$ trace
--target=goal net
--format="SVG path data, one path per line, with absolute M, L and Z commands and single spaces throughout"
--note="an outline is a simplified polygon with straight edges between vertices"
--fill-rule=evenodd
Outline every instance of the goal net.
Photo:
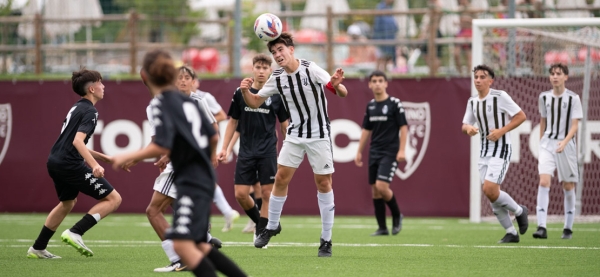
M 569 65 L 569 78 L 566 84 L 567 88 L 579 94 L 582 101 L 584 117 L 580 124 L 577 136 L 578 154 L 581 177 L 576 187 L 578 220 L 600 221 L 600 18 L 553 19 L 486 19 L 473 21 L 472 65 L 486 64 L 494 68 L 496 77 L 492 87 L 507 92 L 527 115 L 527 121 L 511 132 L 513 149 L 510 167 L 501 188 L 512 196 L 515 201 L 528 207 L 531 216 L 535 216 L 539 179 L 538 166 L 539 128 L 540 116 L 538 108 L 538 97 L 541 92 L 552 89 L 549 79 L 548 69 L 551 64 L 559 62 Z M 474 222 L 495 218 L 487 198 L 482 194 L 477 164 L 480 145 L 478 136 L 471 139 L 470 200 L 470 220 Z M 548 211 L 548 221 L 563 221 L 564 211 L 562 187 L 559 183 L 555 173 L 550 190 L 550 203 Z M 477 92 L 473 86 L 472 94 L 476 96 Z

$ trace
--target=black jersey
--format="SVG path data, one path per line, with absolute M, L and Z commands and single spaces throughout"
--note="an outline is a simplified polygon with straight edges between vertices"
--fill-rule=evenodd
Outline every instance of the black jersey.
M 391 155 L 395 156 L 399 149 L 399 131 L 402 126 L 407 125 L 403 106 L 400 100 L 394 97 L 388 97 L 385 101 L 377 102 L 373 99 L 368 103 L 362 126 L 364 129 L 372 131 L 371 137 L 370 152 L 372 154 Z
M 80 132 L 87 134 L 83 142 L 86 144 L 95 131 L 98 117 L 98 112 L 90 100 L 83 98 L 72 106 L 63 122 L 61 133 L 52 148 L 49 156 L 48 161 L 54 164 L 61 165 L 67 169 L 78 167 L 84 165 L 84 160 L 73 144 L 74 139 L 77 133 Z
M 281 122 L 285 121 L 290 117 L 285 109 L 280 96 L 276 94 L 269 97 L 266 100 L 259 108 L 254 109 L 247 106 L 244 100 L 240 89 L 238 88 L 234 94 L 228 115 L 239 121 L 237 131 L 240 131 L 240 147 L 238 156 L 247 158 L 268 157 L 278 156 L 276 148 L 277 143 L 276 130 L 276 117 Z M 250 87 L 250 92 L 255 94 L 259 91 Z
M 152 107 L 153 123 L 155 130 L 155 136 L 154 143 L 170 150 L 170 157 L 175 175 L 174 179 L 177 186 L 199 186 L 208 191 L 214 191 L 213 187 L 216 181 L 216 176 L 210 158 L 210 139 L 216 132 L 194 100 L 176 91 L 166 91 L 153 99 L 150 103 Z

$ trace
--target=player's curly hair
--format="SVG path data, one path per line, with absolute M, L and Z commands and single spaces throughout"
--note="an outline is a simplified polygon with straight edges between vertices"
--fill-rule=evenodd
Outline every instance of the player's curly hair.
M 91 83 L 93 83 L 102 80 L 101 74 L 97 71 L 92 70 L 88 70 L 83 67 L 78 71 L 72 72 L 72 88 L 74 92 L 83 97 L 87 94 L 87 89 Z
M 568 76 L 569 74 L 569 70 L 567 65 L 560 63 L 555 63 L 551 65 L 549 69 L 549 73 L 552 74 L 554 70 L 558 68 L 558 69 L 562 70 L 563 73 Z
M 267 55 L 261 53 L 254 56 L 252 63 L 254 65 L 258 63 L 270 66 L 272 63 L 272 59 Z
M 279 43 L 281 43 L 288 47 L 293 46 L 294 46 L 294 43 L 293 38 L 291 34 L 287 32 L 282 32 L 280 36 L 276 39 L 268 42 L 267 46 L 270 52 L 272 47 Z
M 149 52 L 145 55 L 143 60 L 142 69 L 148 74 L 148 78 L 151 83 L 157 86 L 161 87 L 173 84 L 176 78 L 178 72 L 174 65 L 174 63 L 169 53 L 163 50 L 158 49 Z
M 493 79 L 495 78 L 495 74 L 492 68 L 484 64 L 479 65 L 475 66 L 472 72 L 474 73 L 478 71 L 486 71 L 491 78 Z

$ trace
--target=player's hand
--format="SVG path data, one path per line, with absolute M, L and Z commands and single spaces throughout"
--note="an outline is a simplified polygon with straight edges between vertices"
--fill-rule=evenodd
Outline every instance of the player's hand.
M 113 156 L 113 161 L 112 166 L 114 170 L 118 170 L 123 167 L 126 163 L 131 162 L 131 160 L 127 159 L 127 157 L 123 154 L 124 155 L 119 155 Z
M 361 153 L 357 153 L 354 161 L 356 166 L 361 167 L 362 167 L 363 163 L 362 160 L 362 155 Z
M 406 157 L 405 152 L 406 151 L 402 150 L 398 152 L 396 157 L 396 161 L 399 162 L 404 162 Z
M 245 78 L 241 81 L 240 88 L 243 94 L 244 93 L 249 93 L 249 90 L 252 85 L 254 80 L 251 78 Z
M 477 127 L 470 125 L 466 127 L 466 134 L 470 136 L 474 136 L 474 135 L 478 134 L 479 131 Z
M 335 72 L 331 77 L 330 81 L 332 86 L 335 88 L 340 84 L 341 84 L 344 78 L 344 73 L 343 69 L 339 68 L 337 68 Z
M 492 129 L 491 128 L 490 133 L 486 138 L 491 141 L 495 141 L 494 142 L 501 138 L 504 134 L 500 129 Z
M 170 159 L 168 155 L 163 155 L 154 165 L 160 168 L 165 168 L 166 166 L 170 161 Z
M 211 155 L 211 160 L 212 164 L 215 169 L 218 167 L 219 163 L 219 161 L 216 154 L 215 155 Z
M 105 177 L 104 176 L 104 168 L 102 166 L 98 165 L 97 165 L 92 168 L 94 177 L 99 178 Z
M 138 161 L 132 160 L 133 161 L 129 161 L 122 165 L 120 168 L 125 171 L 130 172 L 131 172 L 130 168 L 134 166 L 138 163 Z
M 226 163 L 226 162 L 228 155 L 227 151 L 226 150 L 222 150 L 218 153 L 217 154 L 217 160 L 220 162 Z
M 560 141 L 557 146 L 556 152 L 558 153 L 562 153 L 568 142 L 563 140 L 564 141 Z

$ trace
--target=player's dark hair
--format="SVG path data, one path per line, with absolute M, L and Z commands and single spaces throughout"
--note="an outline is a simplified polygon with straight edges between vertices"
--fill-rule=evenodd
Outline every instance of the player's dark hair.
M 102 75 L 97 71 L 89 70 L 82 68 L 78 71 L 72 72 L 72 88 L 74 92 L 81 96 L 85 96 L 87 93 L 87 89 L 90 83 L 93 83 L 102 80 Z
M 178 72 L 184 72 L 189 74 L 192 79 L 197 79 L 197 76 L 193 68 L 185 65 L 178 68 Z
M 261 53 L 254 56 L 252 64 L 254 65 L 258 63 L 263 64 L 270 66 L 272 63 L 272 59 L 268 56 L 264 54 Z
M 569 74 L 569 70 L 567 65 L 560 63 L 555 63 L 551 65 L 549 69 L 549 73 L 552 74 L 554 70 L 558 68 L 558 69 L 562 70 L 563 73 L 568 76 Z
M 293 46 L 294 46 L 294 43 L 293 38 L 291 34 L 287 32 L 282 32 L 280 36 L 276 39 L 268 42 L 267 45 L 267 46 L 270 52 L 272 47 L 279 43 L 281 43 L 288 47 Z
M 383 77 L 386 82 L 388 81 L 386 74 L 383 71 L 379 70 L 375 70 L 368 76 L 369 83 L 373 77 Z
M 163 50 L 158 49 L 149 52 L 144 56 L 142 68 L 148 75 L 149 81 L 155 85 L 160 87 L 169 85 L 173 84 L 176 78 L 177 74 L 177 70 L 174 65 L 174 63 L 169 53 Z
M 479 65 L 475 66 L 472 72 L 474 73 L 478 71 L 486 71 L 491 78 L 494 79 L 495 77 L 495 76 L 494 72 L 492 68 L 484 64 Z

